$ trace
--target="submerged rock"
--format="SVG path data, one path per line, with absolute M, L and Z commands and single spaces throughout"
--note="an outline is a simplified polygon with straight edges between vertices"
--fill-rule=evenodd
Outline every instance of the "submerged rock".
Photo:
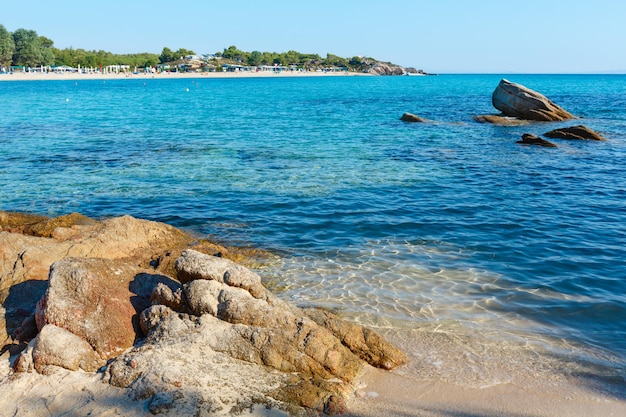
M 608 140 L 599 134 L 591 129 L 583 125 L 579 125 L 575 126 L 556 129 L 551 131 L 544 134 L 544 136 L 551 138 L 555 138 L 573 140 L 590 140 L 603 141 Z
M 487 123 L 496 125 L 501 126 L 513 126 L 526 125 L 530 123 L 530 121 L 520 119 L 516 117 L 512 117 L 495 115 L 480 115 L 474 117 L 474 120 L 480 123 Z
M 545 147 L 550 147 L 555 148 L 558 146 L 546 140 L 538 137 L 535 135 L 526 133 L 522 135 L 522 140 L 521 140 L 515 143 L 517 143 L 527 145 L 533 145 Z
M 492 94 L 492 102 L 494 107 L 502 112 L 505 116 L 516 117 L 522 119 L 538 121 L 561 121 L 575 118 L 575 116 L 560 107 L 541 94 L 524 86 L 502 79 Z

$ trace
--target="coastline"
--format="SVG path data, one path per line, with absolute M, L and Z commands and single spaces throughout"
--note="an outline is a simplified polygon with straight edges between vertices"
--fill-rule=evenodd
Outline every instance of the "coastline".
M 479 333 L 470 342 L 459 340 L 456 349 L 448 349 L 452 355 L 457 355 L 452 367 L 448 361 L 440 361 L 442 351 L 446 351 L 445 339 L 440 330 L 431 328 L 422 330 L 421 335 L 433 337 L 432 343 L 411 341 L 403 343 L 405 348 L 412 352 L 412 369 L 404 368 L 390 374 L 373 369 L 364 377 L 358 399 L 354 401 L 350 416 L 465 416 L 478 417 L 508 415 L 515 417 L 528 416 L 621 415 L 626 412 L 626 391 L 616 391 L 612 394 L 594 389 L 589 382 L 593 378 L 615 385 L 625 383 L 624 376 L 605 377 L 603 372 L 584 372 L 588 369 L 562 369 L 542 363 L 540 368 L 528 352 L 523 357 L 514 350 L 502 348 L 498 350 L 497 361 L 493 350 L 487 349 Z M 168 74 L 180 78 L 199 80 L 202 75 L 192 74 Z M 227 78 L 249 77 L 257 74 L 215 74 Z M 118 78 L 147 80 L 148 75 L 124 76 Z M 468 386 L 467 381 L 471 379 L 463 375 L 472 373 L 474 385 Z M 62 402 L 64 396 L 51 397 L 57 403 Z M 520 372 L 511 373 L 510 368 L 516 366 Z M 36 396 L 38 391 L 31 391 L 31 398 L 41 398 Z M 277 74 L 266 74 L 265 77 L 283 77 Z M 65 397 L 70 397 L 71 392 L 67 388 Z M 12 398 L 23 398 L 21 392 Z M 79 74 L 77 80 L 87 79 Z M 331 74 L 316 74 L 322 76 L 334 76 Z M 502 366 L 506 361 L 510 361 L 510 365 Z M 397 338 L 402 344 L 402 335 Z M 448 335 L 458 336 L 451 331 Z M 115 76 L 101 79 L 115 79 Z M 0 371 L 0 381 L 4 377 Z M 124 399 L 117 398 L 121 404 Z M 504 321 L 510 321 L 505 315 Z
M 371 74 L 346 72 L 300 72 L 294 71 L 272 72 L 265 71 L 253 72 L 243 72 L 210 72 L 196 73 L 192 72 L 184 73 L 175 72 L 149 73 L 86 73 L 47 73 L 35 72 L 27 73 L 17 72 L 10 74 L 0 74 L 0 82 L 4 81 L 8 82 L 13 81 L 46 81 L 51 80 L 61 81 L 98 80 L 153 80 L 176 79 L 207 79 L 230 78 L 283 78 L 306 77 L 340 77 L 363 76 L 372 76 Z
M 493 416 L 532 417 L 617 416 L 626 414 L 626 396 L 620 376 L 608 370 L 592 359 L 587 362 L 569 359 L 547 351 L 538 344 L 527 341 L 506 341 L 489 336 L 478 329 L 447 329 L 417 324 L 410 327 L 399 328 L 386 324 L 375 330 L 408 355 L 408 364 L 387 372 L 367 365 L 365 374 L 356 380 L 355 397 L 349 402 L 346 417 L 404 417 L 413 416 L 436 417 L 484 417 Z M 0 355 L 0 385 L 6 394 L 0 400 L 0 409 L 8 410 L 9 414 L 33 417 L 48 413 L 52 410 L 67 411 L 67 403 L 81 415 L 145 416 L 145 401 L 131 399 L 127 391 L 102 382 L 103 374 L 54 368 L 45 377 L 33 372 L 14 374 L 12 368 L 11 349 L 6 349 Z M 58 220 L 50 223 L 51 233 L 62 239 L 70 238 L 80 231 L 80 226 L 59 226 Z M 283 412 L 259 407 L 241 415 L 264 416 L 285 416 Z M 4 233 L 19 233 L 18 223 L 9 223 Z M 187 352 L 190 363 L 201 360 L 200 356 Z M 225 378 L 237 378 L 223 370 Z M 24 213 L 27 223 L 30 215 Z M 81 223 L 86 220 L 77 215 Z

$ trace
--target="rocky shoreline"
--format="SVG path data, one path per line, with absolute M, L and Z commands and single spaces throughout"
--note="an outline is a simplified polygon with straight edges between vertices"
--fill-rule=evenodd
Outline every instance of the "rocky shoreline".
M 169 225 L 125 216 L 97 221 L 75 213 L 55 218 L 0 212 L 0 338 L 3 342 L 1 360 L 6 364 L 7 374 L 0 379 L 3 389 L 9 389 L 23 378 L 38 379 L 52 375 L 87 374 L 117 389 L 120 396 L 131 399 L 134 405 L 153 414 L 176 415 L 231 415 L 258 408 L 296 415 L 344 413 L 359 384 L 359 379 L 368 365 L 390 370 L 406 362 L 406 355 L 371 330 L 343 320 L 326 311 L 300 308 L 286 303 L 267 290 L 256 273 L 242 265 L 257 260 L 260 253 L 229 249 L 194 237 Z

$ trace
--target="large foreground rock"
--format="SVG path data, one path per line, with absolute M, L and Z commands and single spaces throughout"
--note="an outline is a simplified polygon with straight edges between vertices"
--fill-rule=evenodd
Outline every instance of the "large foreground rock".
M 67 257 L 113 259 L 135 265 L 141 269 L 169 275 L 174 275 L 174 261 L 195 239 L 180 230 L 166 224 L 125 216 L 99 221 L 74 213 L 54 218 L 18 213 L 0 212 L 0 306 L 0 322 L 5 322 L 0 328 L 0 342 L 10 343 L 7 337 L 13 336 L 23 323 L 33 315 L 38 301 L 46 290 L 50 266 L 55 262 Z M 224 248 L 206 241 L 201 241 L 194 247 L 209 253 L 219 253 L 225 256 L 233 256 L 231 252 Z M 22 332 L 13 340 L 27 343 L 33 336 L 31 331 Z M 234 257 L 241 257 L 236 252 Z
M 39 334 L 29 345 L 27 349 L 18 359 L 15 365 L 15 369 L 20 372 L 28 372 L 34 369 L 41 373 L 46 373 L 49 366 L 56 366 L 75 371 L 79 369 L 89 372 L 94 372 L 106 363 L 94 350 L 86 340 L 62 328 L 52 325 L 46 325 Z
M 140 291 L 149 291 L 160 282 L 167 282 L 168 278 L 151 274 L 135 265 L 118 260 L 91 258 L 66 258 L 53 264 L 50 271 L 50 277 L 47 291 L 38 304 L 36 315 L 37 326 L 40 330 L 51 324 L 66 330 L 80 337 L 89 343 L 102 359 L 109 359 L 132 347 L 137 337 L 138 322 L 137 315 L 149 305 L 149 295 Z M 140 281 L 148 281 L 147 285 Z
M 492 102 L 494 107 L 499 110 L 506 116 L 529 120 L 540 121 L 561 121 L 575 118 L 575 116 L 560 107 L 541 94 L 524 86 L 502 79 L 492 94 Z
M 271 406 L 302 407 L 335 414 L 343 411 L 366 364 L 391 369 L 405 362 L 405 355 L 372 331 L 344 321 L 327 312 L 319 310 L 302 310 L 279 300 L 262 287 L 258 275 L 227 260 L 186 249 L 176 263 L 177 273 L 186 283 L 174 289 L 159 285 L 153 294 L 153 306 L 141 313 L 141 328 L 148 335 L 145 343 L 113 361 L 108 370 L 110 384 L 131 389 L 137 396 L 147 398 L 175 398 L 176 384 L 183 380 L 204 385 L 207 378 L 212 378 L 211 386 L 218 383 L 215 378 L 229 378 L 227 369 L 237 369 L 237 390 L 246 397 L 240 400 L 248 404 L 253 400 Z M 193 369 L 181 370 L 181 366 L 191 360 L 179 357 L 183 345 L 186 353 L 202 351 L 201 367 L 214 370 L 220 362 L 224 370 L 218 375 L 208 375 L 206 370 L 197 375 Z M 213 407 L 224 408 L 229 404 L 221 400 Z M 220 381 L 219 386 L 232 386 L 232 382 Z M 173 399 L 167 407 L 177 407 Z M 202 401 L 199 397 L 190 400 L 195 403 Z M 245 363 L 239 369 L 235 363 Z
M 282 300 L 267 290 L 256 273 L 223 257 L 220 249 L 215 256 L 193 250 L 182 250 L 176 231 L 151 225 L 138 231 L 140 240 L 149 244 L 134 243 L 136 236 L 122 237 L 136 220 L 128 218 L 110 222 L 127 228 L 114 227 L 115 233 L 103 233 L 102 224 L 73 215 L 69 220 L 72 226 L 58 226 L 59 222 L 21 226 L 12 223 L 11 228 L 22 228 L 22 232 L 38 230 L 40 236 L 0 232 L 4 241 L 6 298 L 0 306 L 0 312 L 10 309 L 25 309 L 26 318 L 13 335 L 24 350 L 17 352 L 15 343 L 2 352 L 10 354 L 15 372 L 54 375 L 62 368 L 100 374 L 104 381 L 123 390 L 130 397 L 143 403 L 151 413 L 183 416 L 235 414 L 258 407 L 278 408 L 292 415 L 310 415 L 310 410 L 332 414 L 345 413 L 347 401 L 353 396 L 367 364 L 389 370 L 406 362 L 406 356 L 373 331 L 343 320 L 326 311 L 301 309 Z M 29 317 L 28 312 L 34 302 L 19 288 L 31 282 L 45 284 L 35 315 Z M 164 264 L 161 257 L 178 252 L 176 261 L 168 261 L 173 276 L 169 277 L 158 269 Z M 38 263 L 24 255 L 39 253 L 43 256 L 48 251 L 53 255 Z M 39 277 L 47 262 L 51 262 L 48 280 L 27 278 Z M 146 230 L 164 230 L 162 234 L 145 233 Z

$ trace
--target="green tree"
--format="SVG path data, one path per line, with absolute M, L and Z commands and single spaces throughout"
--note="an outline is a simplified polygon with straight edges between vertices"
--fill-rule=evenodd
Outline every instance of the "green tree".
M 12 34 L 2 25 L 0 23 L 0 66 L 10 66 L 12 62 L 13 55 L 15 51 L 15 45 Z
M 293 50 L 291 50 L 284 54 L 283 62 L 287 65 L 297 65 L 302 63 L 302 54 Z
M 247 60 L 247 64 L 251 66 L 257 66 L 262 65 L 262 61 L 263 55 L 260 51 L 252 51 L 249 55 Z
M 41 64 L 46 66 L 53 65 L 55 61 L 54 50 L 53 45 L 53 41 L 46 37 L 40 35 L 39 39 L 41 46 L 42 60 Z
M 327 57 L 325 61 L 325 65 L 330 66 L 343 67 L 347 67 L 348 63 L 348 61 L 344 58 L 331 54 L 327 54 Z
M 223 55 L 222 53 L 223 58 L 228 59 L 239 61 L 243 61 L 245 53 L 241 51 L 235 46 L 234 45 L 224 49 Z
M 277 53 L 263 52 L 262 57 L 262 61 L 261 59 L 262 65 L 272 65 L 277 57 Z
M 174 53 L 170 48 L 166 47 L 164 47 L 159 58 L 160 63 L 166 63 L 175 61 L 178 58 L 174 58 Z
M 177 55 L 176 59 L 184 58 L 185 56 L 194 55 L 195 55 L 195 52 L 192 50 L 188 50 L 184 48 L 180 48 L 174 53 Z
M 41 42 L 35 31 L 24 29 L 17 29 L 13 34 L 13 38 L 15 45 L 15 51 L 13 57 L 13 62 L 15 65 L 26 66 L 39 66 L 43 59 L 41 51 Z
M 49 65 L 54 63 L 54 55 L 52 47 L 52 41 L 47 38 L 38 36 L 35 30 L 17 29 L 13 34 L 13 38 L 15 45 L 15 51 L 13 57 L 13 63 L 17 65 L 33 67 L 43 65 Z

